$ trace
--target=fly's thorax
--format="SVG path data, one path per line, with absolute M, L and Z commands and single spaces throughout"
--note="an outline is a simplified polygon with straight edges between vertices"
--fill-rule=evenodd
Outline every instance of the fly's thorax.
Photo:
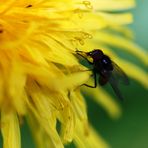
M 105 73 L 113 71 L 113 66 L 112 62 L 109 57 L 105 56 L 104 56 L 100 59 L 99 59 L 95 62 L 94 63 L 94 69 L 97 71 L 95 72 L 102 73 L 100 72 Z
M 111 60 L 108 56 L 104 55 L 101 60 L 100 62 L 104 70 L 108 71 L 112 71 L 113 69 L 112 61 Z

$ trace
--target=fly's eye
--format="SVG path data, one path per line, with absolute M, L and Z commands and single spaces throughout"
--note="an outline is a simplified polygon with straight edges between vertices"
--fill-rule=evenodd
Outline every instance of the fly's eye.
M 94 51 L 90 52 L 89 53 L 90 56 L 94 56 L 99 54 L 101 53 L 97 50 L 92 50 Z
M 88 51 L 87 56 L 93 56 L 93 52 L 89 52 Z

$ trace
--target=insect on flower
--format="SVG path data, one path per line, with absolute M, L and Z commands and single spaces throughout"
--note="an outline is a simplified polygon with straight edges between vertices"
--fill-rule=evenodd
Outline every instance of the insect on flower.
M 87 84 L 83 84 L 86 86 L 92 88 L 96 88 L 97 86 L 97 76 L 99 76 L 99 84 L 102 86 L 108 83 L 109 82 L 115 93 L 119 99 L 123 100 L 123 98 L 120 91 L 118 86 L 120 81 L 124 84 L 127 85 L 129 84 L 129 81 L 127 76 L 126 75 L 118 65 L 114 62 L 105 54 L 99 49 L 94 49 L 94 50 L 89 52 L 85 52 L 77 50 L 76 49 L 76 53 L 85 59 L 86 59 L 89 64 L 92 65 L 92 70 L 94 78 L 94 86 L 89 85 Z

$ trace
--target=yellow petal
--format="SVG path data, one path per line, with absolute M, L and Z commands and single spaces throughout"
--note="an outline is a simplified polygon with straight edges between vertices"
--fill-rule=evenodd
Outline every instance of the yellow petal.
M 64 147 L 58 134 L 56 130 L 56 120 L 54 112 L 53 107 L 48 107 L 52 105 L 48 103 L 46 96 L 45 96 L 40 92 L 32 93 L 35 91 L 31 90 L 33 92 L 29 94 L 31 95 L 32 100 L 35 104 L 35 108 L 34 105 L 30 104 L 30 102 L 28 102 L 28 106 L 30 111 L 31 111 L 33 115 L 39 123 L 40 127 L 41 125 L 41 130 L 43 130 L 43 132 L 46 136 L 46 139 L 51 142 L 48 144 L 53 148 L 59 147 L 60 148 L 64 148 Z
M 3 139 L 3 148 L 21 148 L 21 144 L 20 131 L 19 123 L 17 115 L 14 111 L 10 110 L 12 111 L 8 111 L 2 110 L 1 113 L 1 128 Z
M 41 36 L 37 36 L 32 39 L 39 43 L 33 43 L 29 42 L 29 46 L 23 46 L 23 48 L 27 50 L 23 51 L 22 49 L 22 55 L 23 53 L 26 54 L 34 60 L 32 61 L 37 61 L 35 62 L 42 64 L 47 65 L 47 61 L 52 62 L 53 62 L 65 65 L 72 65 L 77 64 L 77 62 L 74 56 L 61 45 L 59 44 L 58 40 L 54 39 L 52 36 L 48 35 L 39 35 Z M 42 43 L 37 39 L 42 38 Z
M 60 135 L 63 143 L 65 144 L 69 142 L 72 142 L 74 136 L 75 130 L 75 118 L 74 113 L 72 109 L 70 103 L 69 106 L 68 106 L 62 109 L 64 110 L 60 111 L 60 118 L 61 116 L 60 120 L 61 124 Z
M 131 29 L 126 26 L 113 26 L 112 25 L 111 30 L 115 31 L 115 33 L 118 33 L 119 35 L 119 33 L 124 36 L 124 37 L 130 39 L 128 40 L 134 39 L 134 33 L 131 31 L 133 30 L 129 30 Z
M 2 13 L 6 11 L 14 4 L 15 0 L 7 0 L 5 3 L 5 5 L 3 1 L 1 2 L 0 3 L 0 13 Z
M 85 98 L 83 98 L 82 94 L 80 92 L 76 91 L 77 92 L 71 91 L 70 93 L 70 97 L 73 108 L 76 115 L 80 120 L 87 120 L 87 112 Z
M 88 30 L 92 30 L 101 29 L 107 26 L 107 21 L 100 15 L 92 14 L 94 13 L 85 12 L 81 17 L 80 19 L 78 15 L 77 15 L 71 18 L 73 23 L 74 20 L 77 20 L 76 24 L 73 24 L 74 26 L 77 25 L 79 29 L 80 28 L 87 28 Z M 66 27 L 70 25 L 68 24 L 65 26 L 65 24 L 63 25 L 67 28 L 69 27 Z
M 104 12 L 104 10 L 108 11 L 119 10 L 123 10 L 131 8 L 135 6 L 135 0 L 92 0 L 91 2 L 93 6 L 94 9 L 102 11 L 100 10 L 103 10 Z
M 1 109 L 2 102 L 4 98 L 4 86 L 3 88 L 4 84 L 2 83 L 4 83 L 2 79 L 1 78 L 0 81 L 0 93 L 1 91 L 0 96 L 0 107 Z M 0 77 L 2 78 L 2 75 L 0 70 Z
M 19 114 L 25 114 L 26 110 L 26 103 L 24 99 L 23 101 L 23 96 L 25 92 L 24 88 L 25 86 L 26 81 L 26 77 L 24 73 L 23 72 L 22 66 L 19 62 L 21 61 L 17 60 L 19 61 L 12 61 L 12 63 L 10 64 L 12 64 L 10 69 L 12 70 L 9 72 L 8 83 L 8 93 L 10 94 L 8 94 L 14 107 L 18 113 Z
M 89 72 L 85 71 L 81 71 L 83 72 L 78 72 L 70 74 L 64 77 L 59 80 L 59 84 L 63 84 L 61 85 L 61 89 L 68 90 L 74 89 L 78 88 L 78 87 L 86 82 L 89 77 Z
M 97 16 L 100 16 L 106 21 L 107 25 L 107 26 L 111 26 L 115 25 L 116 26 L 117 25 L 130 24 L 133 20 L 131 13 L 123 13 L 119 14 L 121 13 L 116 14 L 112 14 L 101 12 L 96 13 L 99 15 Z
M 39 121 L 35 118 L 33 113 L 30 111 L 29 112 L 27 116 L 27 121 L 30 127 L 30 129 L 32 133 L 34 140 L 35 140 L 35 144 L 37 148 L 46 148 L 47 146 L 49 147 L 53 147 L 52 141 L 48 135 L 47 134 L 43 127 L 41 125 Z
M 21 53 L 21 54 L 23 57 L 27 57 L 30 61 L 40 64 L 45 65 L 47 65 L 47 62 L 43 55 L 43 53 L 42 53 L 38 50 L 37 50 L 36 46 L 37 48 L 37 44 L 35 47 L 34 44 L 30 45 L 32 46 L 25 45 L 21 48 L 23 49 Z

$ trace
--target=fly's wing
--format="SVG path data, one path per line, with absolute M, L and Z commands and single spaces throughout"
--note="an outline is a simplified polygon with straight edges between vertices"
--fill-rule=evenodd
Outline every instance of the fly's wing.
M 119 89 L 118 84 L 119 84 L 116 78 L 112 75 L 109 80 L 109 82 L 115 93 L 120 100 L 123 100 L 123 97 Z
M 123 97 L 119 89 L 119 84 L 120 82 L 126 85 L 130 84 L 129 83 L 128 77 L 126 75 L 118 65 L 113 62 L 112 63 L 114 68 L 112 72 L 110 77 L 109 82 L 115 93 L 118 97 L 119 99 L 123 100 Z
M 113 74 L 115 78 L 120 82 L 125 85 L 129 85 L 129 80 L 126 74 L 125 73 L 116 63 L 112 62 L 114 68 L 112 74 L 112 76 Z
M 101 86 L 105 85 L 108 81 L 108 77 L 104 77 L 100 75 L 99 78 L 99 83 Z

